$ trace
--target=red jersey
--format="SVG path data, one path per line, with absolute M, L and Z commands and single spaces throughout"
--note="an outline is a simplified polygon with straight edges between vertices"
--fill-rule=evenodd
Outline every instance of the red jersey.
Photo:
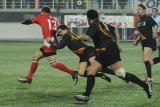
M 55 35 L 54 35 L 58 26 L 59 26 L 59 24 L 58 20 L 57 20 L 49 14 L 48 13 L 45 13 L 41 14 L 33 18 L 32 19 L 32 23 L 36 23 L 40 25 L 42 29 L 43 37 L 45 39 L 56 39 Z

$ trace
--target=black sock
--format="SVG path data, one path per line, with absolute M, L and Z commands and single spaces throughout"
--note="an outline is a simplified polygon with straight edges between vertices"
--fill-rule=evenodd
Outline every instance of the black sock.
M 125 72 L 127 73 L 126 74 L 125 78 L 126 80 L 136 84 L 144 88 L 148 87 L 147 86 L 147 84 L 134 75 L 130 73 Z
M 102 77 L 103 73 L 102 75 L 102 72 L 97 72 L 95 75 L 95 77 Z
M 157 57 L 153 58 L 153 63 L 156 64 L 160 62 L 160 57 Z
M 95 75 L 95 77 L 102 77 L 102 72 L 97 72 Z M 79 75 L 83 77 L 87 77 L 87 71 L 85 71 L 83 75 Z
M 87 77 L 87 81 L 86 92 L 83 94 L 86 96 L 90 96 L 90 95 L 95 83 L 95 76 L 93 75 L 88 75 Z
M 144 61 L 147 73 L 147 75 L 150 79 L 151 77 L 151 65 L 149 61 L 145 61 L 145 63 Z
M 113 75 L 115 75 L 115 73 L 113 72 L 114 71 L 108 68 L 104 68 L 100 71 L 102 72 Z
M 115 75 L 116 77 L 115 73 L 113 72 L 114 71 L 108 68 L 104 68 L 100 71 L 111 75 Z M 121 77 L 119 77 L 117 76 L 119 78 L 127 82 L 128 82 L 128 81 Z

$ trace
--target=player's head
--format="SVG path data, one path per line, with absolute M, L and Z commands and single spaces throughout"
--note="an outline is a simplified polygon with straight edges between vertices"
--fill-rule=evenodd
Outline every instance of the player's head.
M 50 8 L 45 6 L 45 8 L 44 6 L 41 10 L 41 13 L 47 13 L 51 14 L 51 9 Z
M 146 10 L 146 8 L 143 4 L 139 4 L 137 8 L 137 14 L 141 16 L 145 14 Z
M 87 18 L 90 25 L 94 20 L 95 20 L 99 18 L 98 12 L 96 10 L 92 9 L 90 10 L 88 10 L 87 13 Z
M 57 29 L 58 35 L 62 36 L 66 34 L 68 31 L 69 30 L 67 26 L 65 25 L 60 25 Z
M 152 8 L 152 14 L 154 17 L 158 15 L 158 9 L 156 8 Z

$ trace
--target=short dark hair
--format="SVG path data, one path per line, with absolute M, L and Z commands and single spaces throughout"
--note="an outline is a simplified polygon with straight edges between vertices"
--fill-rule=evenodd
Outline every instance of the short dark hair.
M 95 19 L 99 18 L 98 12 L 96 10 L 92 9 L 90 10 L 88 10 L 87 13 L 87 18 L 90 19 Z
M 146 10 L 146 7 L 142 4 L 137 5 L 140 6 L 142 9 Z
M 57 28 L 59 29 L 66 30 L 67 29 L 68 31 L 68 27 L 65 25 L 61 25 Z
M 46 6 L 42 8 L 41 11 L 42 12 L 47 13 L 51 13 L 51 9 L 48 7 Z
M 152 12 L 154 9 L 157 13 L 158 11 L 158 9 L 156 8 L 152 8 Z

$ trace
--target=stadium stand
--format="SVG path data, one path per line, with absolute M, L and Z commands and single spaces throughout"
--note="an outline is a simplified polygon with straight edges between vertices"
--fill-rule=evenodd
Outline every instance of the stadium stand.
M 53 9 L 57 9 L 57 5 L 60 9 L 74 10 L 72 9 L 87 9 L 95 7 L 103 9 L 116 9 L 116 10 L 120 9 L 124 9 L 127 4 L 127 2 L 130 0 L 0 0 L 0 8 L 3 9 L 31 9 L 36 8 L 34 9 L 41 8 L 43 6 L 47 6 Z M 132 11 L 131 8 L 130 11 Z
M 41 7 L 46 6 L 50 7 L 54 13 L 54 17 L 55 16 L 62 22 L 60 23 L 64 23 L 64 19 L 65 15 L 83 15 L 89 9 L 93 8 L 99 11 L 100 14 L 105 15 L 117 15 L 121 16 L 128 15 L 132 15 L 134 10 L 133 9 L 133 3 L 131 2 L 129 2 L 133 0 L 0 0 L 0 13 L 1 11 L 0 18 L 0 26 L 5 26 L 6 29 L 8 25 L 3 23 L 11 23 L 12 21 L 12 26 L 18 26 L 17 28 L 21 27 L 17 24 L 20 22 L 25 19 L 33 17 L 39 13 Z M 78 34 L 83 34 L 81 33 L 85 32 L 86 28 L 83 28 L 79 26 L 77 28 L 75 27 L 71 28 L 71 30 Z M 120 32 L 123 35 L 125 35 L 129 32 L 125 29 L 119 28 Z M 29 33 L 30 31 L 28 30 L 29 38 L 31 37 L 31 33 Z M 7 39 L 10 38 L 9 34 L 7 34 Z M 36 32 L 35 31 L 33 37 L 35 37 Z M 16 32 L 14 32 L 12 33 L 16 35 Z M 130 33 L 133 30 L 129 30 Z M 127 38 L 125 37 L 121 37 L 125 39 Z M 2 34 L 0 37 L 0 41 L 1 39 L 1 38 Z M 24 29 L 21 31 L 25 30 L 25 26 Z M 14 30 L 12 31 L 16 31 L 18 30 Z M 6 38 L 4 37 L 3 36 L 4 39 L 3 40 Z M 75 22 L 78 23 L 80 22 Z

